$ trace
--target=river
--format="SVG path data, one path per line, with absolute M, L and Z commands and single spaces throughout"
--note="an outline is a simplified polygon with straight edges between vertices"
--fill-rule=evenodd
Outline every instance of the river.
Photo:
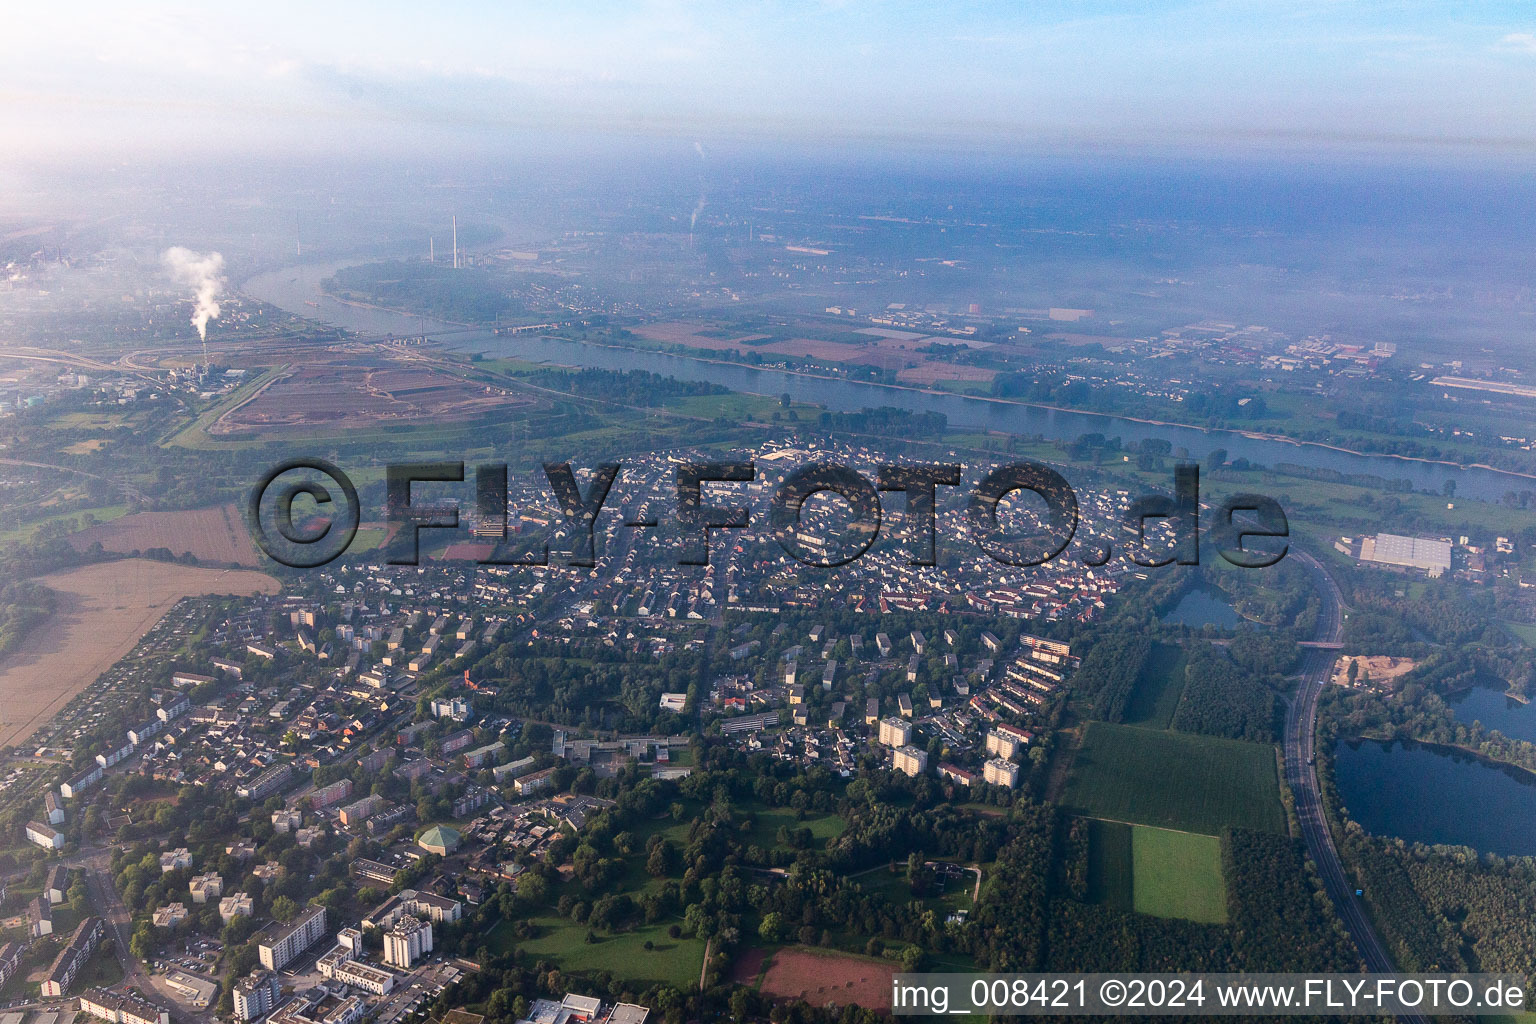
M 258 275 L 242 284 L 243 293 L 297 315 L 366 335 L 427 336 L 454 350 L 535 361 L 616 370 L 644 369 L 682 379 L 709 381 L 737 391 L 763 395 L 791 394 L 795 399 L 842 412 L 883 405 L 944 414 L 952 426 L 1066 440 L 1096 432 L 1131 443 L 1150 438 L 1164 439 L 1198 459 L 1221 447 L 1229 456 L 1267 465 L 1282 463 L 1410 481 L 1415 489 L 1439 492 L 1447 480 L 1455 480 L 1458 497 L 1497 500 L 1508 492 L 1536 487 L 1532 479 L 1494 470 L 1456 467 L 1381 455 L 1365 455 L 1224 431 L 1144 423 L 1129 419 L 785 372 L 662 353 L 611 348 L 532 335 L 498 336 L 486 331 L 470 331 L 442 321 L 343 303 L 322 295 L 318 282 L 357 260 L 338 263 L 301 264 Z

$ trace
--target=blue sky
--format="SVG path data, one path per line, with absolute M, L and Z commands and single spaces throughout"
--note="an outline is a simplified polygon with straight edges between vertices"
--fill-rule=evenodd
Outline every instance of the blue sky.
M 1536 4 L 1211 0 L 1191 3 L 1045 2 L 914 4 L 895 2 L 680 2 L 576 3 L 143 3 L 35 3 L 11 7 L 0 42 L 0 133 L 13 160 L 92 152 L 129 155 L 163 149 L 319 153 L 344 145 L 362 153 L 406 144 L 487 149 L 567 131 L 617 131 L 704 138 L 960 142 L 970 146 L 1239 148 L 1259 146 L 1476 149 L 1530 155 L 1536 140 Z

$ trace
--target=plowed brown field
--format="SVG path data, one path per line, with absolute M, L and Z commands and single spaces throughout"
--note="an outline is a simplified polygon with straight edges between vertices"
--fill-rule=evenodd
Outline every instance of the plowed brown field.
M 277 592 L 280 584 L 272 577 L 252 571 L 196 568 L 144 559 L 130 559 L 89 565 L 36 579 L 56 593 L 56 610 L 51 617 L 28 634 L 20 646 L 0 663 L 0 746 L 16 744 L 29 738 L 47 719 L 126 653 L 183 597 L 206 594 L 246 595 Z
M 156 548 L 166 548 L 177 556 L 189 552 L 201 561 L 254 567 L 258 565 L 258 555 L 239 511 L 233 504 L 209 509 L 137 513 L 72 534 L 67 540 L 78 550 L 85 550 L 99 540 L 105 550 L 119 553 L 144 552 Z

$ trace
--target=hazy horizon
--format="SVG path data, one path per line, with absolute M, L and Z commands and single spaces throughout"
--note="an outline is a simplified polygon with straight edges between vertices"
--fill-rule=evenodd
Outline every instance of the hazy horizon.
M 1467 11 L 1420 3 L 1308 3 L 1269 6 L 1228 0 L 1182 3 L 1149 11 L 1123 2 L 979 5 L 944 11 L 855 1 L 737 6 L 714 3 L 592 4 L 547 11 L 532 5 L 465 4 L 444 8 L 264 5 L 258 12 L 173 3 L 135 12 L 97 3 L 12 11 L 0 51 L 6 70 L 0 97 L 0 126 L 11 145 L 0 165 L 85 159 L 130 161 L 260 153 L 264 159 L 337 153 L 375 156 L 417 150 L 448 158 L 548 145 L 553 137 L 614 132 L 639 139 L 978 149 L 1163 150 L 1232 154 L 1249 150 L 1529 154 L 1536 145 L 1536 108 L 1518 98 L 1536 93 L 1536 16 L 1517 3 L 1489 3 Z

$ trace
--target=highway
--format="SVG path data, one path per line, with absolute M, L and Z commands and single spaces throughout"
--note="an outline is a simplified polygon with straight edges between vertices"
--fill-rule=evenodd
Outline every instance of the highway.
M 1378 973 L 1393 973 L 1393 963 L 1355 893 L 1355 886 L 1346 876 L 1323 811 L 1313 753 L 1318 701 L 1338 657 L 1337 649 L 1319 646 L 1305 649 L 1301 682 L 1287 709 L 1284 740 L 1285 777 L 1293 793 L 1307 851 L 1319 871 L 1328 894 L 1352 938 L 1368 971 Z M 1342 595 L 1334 579 L 1316 559 L 1293 548 L 1289 556 L 1300 560 L 1310 571 L 1322 604 L 1313 641 L 1336 645 L 1342 638 Z M 1425 1016 L 1415 1014 L 1398 1017 L 1416 1024 L 1428 1024 Z

